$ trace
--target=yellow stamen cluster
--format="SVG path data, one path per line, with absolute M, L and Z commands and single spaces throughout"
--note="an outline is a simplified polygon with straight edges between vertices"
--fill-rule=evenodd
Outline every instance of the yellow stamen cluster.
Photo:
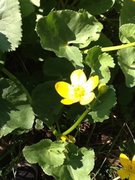
M 66 105 L 70 105 L 74 103 L 78 102 L 82 105 L 85 105 L 90 103 L 95 97 L 95 93 L 92 91 L 98 86 L 99 82 L 99 78 L 96 74 L 96 76 L 92 76 L 87 80 L 85 73 L 80 69 L 76 70 L 75 70 L 71 73 L 70 80 L 71 80 L 71 84 L 68 83 L 63 81 L 58 82 L 55 84 L 55 88 L 58 93 L 63 99 L 62 98 L 61 103 Z

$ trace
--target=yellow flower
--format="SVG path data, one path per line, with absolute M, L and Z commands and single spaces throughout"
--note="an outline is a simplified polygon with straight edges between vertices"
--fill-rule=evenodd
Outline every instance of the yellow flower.
M 60 139 L 64 142 L 67 140 L 67 136 L 63 135 L 59 137 L 61 138 Z
M 72 135 L 68 135 L 68 142 L 75 143 L 76 141 L 76 140 Z
M 90 103 L 95 97 L 95 93 L 93 92 L 92 92 L 97 86 L 99 82 L 99 79 L 97 75 L 96 76 L 92 76 L 87 80 L 85 73 L 80 69 L 76 70 L 74 70 L 71 74 L 70 78 L 71 82 L 71 84 L 68 83 L 63 81 L 58 82 L 55 84 L 55 88 L 59 95 L 63 97 L 64 99 L 61 100 L 61 103 L 65 105 L 70 105 L 74 103 L 78 102 L 82 105 L 85 105 Z
M 123 168 L 119 170 L 118 169 L 118 174 L 122 180 L 126 178 L 128 179 L 129 177 L 129 180 L 135 180 L 135 154 L 132 159 L 131 161 L 125 154 L 121 153 L 119 158 L 120 160 L 121 165 L 122 163 Z
M 76 141 L 76 140 L 72 135 L 64 136 L 66 135 L 61 135 L 60 138 L 63 142 L 67 142 L 66 141 L 71 143 L 75 143 Z

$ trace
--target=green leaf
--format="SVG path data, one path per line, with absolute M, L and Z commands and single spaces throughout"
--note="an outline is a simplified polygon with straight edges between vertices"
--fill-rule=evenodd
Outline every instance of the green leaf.
M 82 55 L 79 49 L 79 48 L 83 48 L 87 46 L 91 41 L 95 41 L 99 38 L 99 34 L 102 28 L 102 25 L 91 15 L 87 12 L 83 11 L 84 12 L 77 12 L 69 10 L 63 10 L 59 11 L 53 11 L 48 14 L 48 16 L 46 16 L 40 19 L 37 24 L 37 32 L 40 38 L 41 44 L 43 48 L 51 51 L 55 52 L 58 57 L 64 57 L 68 59 L 74 63 L 75 65 L 82 66 Z
M 34 6 L 30 0 L 19 0 L 20 4 L 22 17 L 25 17 L 29 15 L 33 12 L 35 11 L 35 10 Z M 38 1 L 39 0 L 37 0 L 37 1 Z
M 100 96 L 98 100 L 97 99 L 96 103 L 92 109 L 91 113 L 90 111 L 89 114 L 91 117 L 92 115 L 92 119 L 95 121 L 93 122 L 102 122 L 107 119 L 109 118 L 110 113 L 111 109 L 116 103 L 116 96 L 114 88 L 111 85 L 106 92 Z
M 41 140 L 40 142 L 31 146 L 26 146 L 23 150 L 23 152 L 24 156 L 29 163 L 38 163 L 46 174 L 53 176 L 55 179 L 64 180 L 70 180 L 72 179 L 79 180 L 83 178 L 85 180 L 90 180 L 90 176 L 89 174 L 92 170 L 94 166 L 94 152 L 95 151 L 84 148 L 77 149 L 79 148 L 75 145 L 70 143 L 58 141 L 53 142 L 50 140 Z
M 48 139 L 43 139 L 45 140 L 41 140 L 39 143 L 31 145 L 32 146 L 26 146 L 23 150 L 23 152 L 24 156 L 29 163 L 39 163 L 40 166 L 46 171 L 45 169 L 47 168 L 48 170 L 48 166 L 53 166 L 57 167 L 63 164 L 65 158 L 66 158 L 64 153 L 65 147 L 65 143 L 58 141 L 60 142 L 52 142 L 52 141 Z
M 0 0 L 0 33 L 2 33 L 7 39 L 8 40 L 4 39 L 8 42 L 3 43 L 5 44 L 9 44 L 10 42 L 10 46 L 7 46 L 6 49 L 4 47 L 4 50 L 8 51 L 13 50 L 15 50 L 19 45 L 21 40 L 22 34 L 21 30 L 22 32 L 21 25 L 22 25 L 21 21 L 21 17 L 19 4 L 18 0 Z M 5 47 L 5 45 L 3 46 Z
M 85 63 L 90 67 L 92 71 L 91 73 L 96 74 L 99 76 L 100 80 L 100 82 L 105 84 L 110 80 L 110 76 L 111 77 L 109 68 L 113 68 L 115 66 L 112 56 L 107 53 L 103 53 L 101 52 L 101 48 L 96 46 L 97 47 L 94 47 L 89 50 L 85 60 Z
M 131 87 L 135 86 L 135 57 L 134 59 L 135 55 L 135 49 L 134 47 L 130 47 L 130 48 L 123 49 L 118 51 L 118 63 L 121 69 L 124 74 L 126 82 L 127 87 Z
M 28 50 L 24 52 L 24 55 L 26 55 L 26 52 L 29 51 L 29 52 L 32 51 L 33 46 L 36 46 L 36 42 L 38 38 L 37 34 L 35 30 L 36 20 L 36 15 L 35 13 L 31 13 L 31 14 L 24 18 L 23 19 L 23 23 L 22 27 L 23 31 L 22 43 L 23 47 L 22 45 L 21 49 L 22 47 L 27 49 Z M 27 48 L 30 46 L 32 48 Z M 35 53 L 33 49 L 33 54 Z M 29 23 L 29 27 L 28 25 Z M 27 47 L 26 45 L 27 43 Z
M 36 21 L 36 17 L 35 8 L 33 4 L 30 0 L 19 0 L 20 3 L 20 7 L 22 18 L 23 16 L 22 21 L 22 27 L 23 31 L 22 44 L 21 51 L 22 49 L 22 47 L 28 49 L 24 51 L 25 56 L 27 51 L 31 52 L 30 51 L 34 52 L 33 54 L 36 52 L 31 48 L 34 46 L 36 46 L 36 42 L 38 37 L 36 31 L 35 32 Z M 27 47 L 29 46 L 26 46 L 26 44 L 30 46 L 32 47 L 30 48 Z M 37 50 L 38 52 L 40 51 L 38 50 Z M 32 55 L 31 56 L 32 58 Z
M 61 180 L 72 180 L 70 179 L 81 180 L 79 179 L 89 180 L 91 179 L 89 173 L 93 170 L 94 164 L 94 152 L 93 150 L 89 150 L 85 148 L 82 148 L 78 149 L 74 144 L 70 144 L 65 148 L 68 148 L 68 153 L 66 157 L 67 157 L 63 165 L 54 169 L 53 172 L 55 178 Z
M 80 8 L 81 8 L 85 9 L 91 13 L 91 14 L 96 15 L 103 13 L 107 11 L 114 5 L 115 1 L 116 0 L 81 0 L 78 6 Z
M 97 46 L 105 47 L 108 46 L 113 46 L 113 44 L 109 38 L 102 32 L 98 40 L 96 41 L 91 42 L 90 47 Z
M 32 3 L 37 6 L 40 6 L 40 0 L 31 0 Z
M 40 84 L 33 90 L 32 95 L 32 99 L 33 103 L 32 103 L 34 111 L 48 126 L 50 126 L 55 122 L 58 120 L 58 115 L 60 111 L 63 106 L 60 102 L 60 98 L 56 91 L 55 90 L 55 82 L 47 82 Z
M 121 26 L 119 30 L 120 32 L 120 36 L 119 34 L 120 38 L 120 39 L 122 43 L 126 43 L 135 42 L 135 24 L 125 24 Z
M 112 56 L 107 53 L 103 53 L 99 56 L 98 60 L 99 59 L 100 66 L 99 64 L 100 67 L 98 68 L 100 69 L 102 78 L 101 79 L 101 83 L 106 83 L 110 80 L 111 76 L 109 68 L 114 68 L 115 65 L 113 60 Z M 98 67 L 99 66 L 97 66 L 96 71 Z
M 120 25 L 126 24 L 129 23 L 135 23 L 135 1 L 131 0 L 124 0 L 123 6 L 121 10 L 120 17 Z
M 7 38 L 4 34 L 0 33 L 0 51 L 2 52 L 6 52 L 9 48 L 10 50 L 10 46 L 11 47 L 9 42 Z
M 44 61 L 43 71 L 45 75 L 51 76 L 55 76 L 55 77 L 57 76 L 63 78 L 61 77 L 65 77 L 65 78 L 71 74 L 74 69 L 74 67 L 67 59 L 61 58 L 49 58 Z
M 0 93 L 1 94 L 0 101 L 0 110 L 1 108 L 0 115 L 1 119 L 0 124 L 0 137 L 4 136 L 12 132 L 13 130 L 18 129 L 26 130 L 31 129 L 34 121 L 34 115 L 33 111 L 31 107 L 27 102 L 27 99 L 26 94 L 23 93 L 21 89 L 19 89 L 15 83 L 7 79 L 5 79 L 1 78 L 0 81 L 1 92 Z

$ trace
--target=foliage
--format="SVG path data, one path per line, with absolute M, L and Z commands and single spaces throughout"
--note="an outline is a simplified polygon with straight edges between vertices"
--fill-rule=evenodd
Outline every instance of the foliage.
M 52 142 L 51 140 L 43 140 L 38 143 L 31 146 L 27 146 L 24 148 L 23 153 L 28 162 L 33 163 L 38 163 L 46 174 L 54 176 L 57 179 L 61 179 L 59 180 L 66 179 L 64 180 L 74 179 L 78 180 L 81 178 L 86 179 L 84 180 L 90 179 L 89 176 L 89 172 L 93 169 L 94 163 L 94 154 L 93 150 L 89 150 L 83 147 L 83 148 L 78 149 L 78 147 L 77 146 L 73 144 L 69 144 L 65 142 L 59 141 Z
M 74 62 L 74 64 L 82 67 L 82 60 L 83 58 L 81 53 L 79 49 L 88 46 L 89 43 L 94 40 L 94 41 L 98 39 L 102 26 L 94 17 L 87 12 L 83 11 L 77 12 L 69 10 L 66 10 L 62 11 L 54 11 L 50 12 L 47 16 L 40 19 L 37 24 L 37 32 L 40 38 L 42 47 L 45 49 L 50 50 L 55 52 L 58 57 L 64 57 Z
M 0 39 L 2 39 L 2 43 L 1 48 L 0 50 L 4 52 L 5 51 L 14 50 L 18 47 L 20 40 L 21 42 L 22 33 L 21 24 L 22 26 L 21 18 L 20 9 L 18 0 L 15 0 L 14 2 L 10 0 L 1 0 L 0 3 Z M 4 41 L 3 39 L 4 37 Z M 15 17 L 17 18 L 14 18 Z
M 18 168 L 18 164 L 25 160 L 30 164 L 36 164 L 41 167 L 40 171 L 46 176 L 51 176 L 58 180 L 69 180 L 92 179 L 106 177 L 102 167 L 115 146 L 118 153 L 122 143 L 127 141 L 127 137 L 123 136 L 119 143 L 115 143 L 125 127 L 133 139 L 132 131 L 135 131 L 134 118 L 135 62 L 135 0 L 72 0 L 55 0 L 0 0 L 0 139 L 0 152 L 2 155 L 0 158 L 0 168 L 1 177 L 8 179 L 13 169 L 14 171 Z M 107 155 L 103 147 L 99 148 L 99 136 L 108 133 L 112 132 L 110 141 L 106 141 L 107 148 L 110 148 Z M 64 98 L 69 100 L 67 104 L 62 102 L 60 95 Z M 63 89 L 57 90 L 56 85 L 62 84 L 66 85 L 59 87 Z M 91 77 L 96 77 L 97 83 L 91 80 Z M 85 98 L 85 103 L 75 103 L 82 102 L 80 98 Z M 74 141 L 68 141 L 69 137 L 73 137 Z M 105 161 L 101 158 L 100 154 L 105 156 Z M 105 132 L 99 131 L 102 126 Z M 72 76 L 74 72 L 78 72 L 77 75 Z M 111 171 L 110 165 L 106 171 Z M 108 173 L 108 180 L 112 176 Z M 9 160 L 5 164 L 5 158 Z M 116 178 L 116 172 L 112 175 Z M 74 103 L 69 103 L 72 99 Z M 90 132 L 86 130 L 90 127 Z M 65 137 L 65 141 L 60 137 Z M 11 174 L 15 176 L 16 172 Z
M 5 78 L 1 78 L 0 83 L 1 90 L 0 105 L 0 110 L 1 108 L 0 114 L 1 118 L 0 125 L 1 132 L 0 130 L 0 137 L 4 136 L 10 133 L 14 130 L 17 129 L 28 130 L 32 128 L 34 120 L 34 114 L 30 105 L 27 101 L 27 97 L 25 93 L 12 81 Z

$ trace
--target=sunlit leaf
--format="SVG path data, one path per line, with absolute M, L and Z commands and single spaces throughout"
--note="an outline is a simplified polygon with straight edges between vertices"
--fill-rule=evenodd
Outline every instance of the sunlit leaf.
M 67 180 L 74 179 L 78 180 L 83 178 L 85 180 L 90 180 L 90 176 L 89 174 L 92 170 L 94 166 L 94 152 L 93 150 L 89 150 L 85 148 L 80 148 L 80 149 L 75 145 L 70 143 L 58 141 L 53 142 L 50 140 L 42 140 L 38 143 L 30 146 L 26 146 L 23 151 L 24 156 L 29 163 L 38 163 L 46 174 L 50 175 L 60 180 Z
M 22 92 L 22 90 L 13 82 L 7 79 L 0 79 L 0 88 L 1 86 L 0 93 L 1 97 L 0 98 L 0 137 L 3 136 L 4 136 L 12 132 L 13 130 L 18 129 L 27 130 L 31 129 L 34 121 L 34 114 L 32 109 L 30 105 L 28 104 L 26 94 Z
M 53 173 L 55 178 L 61 180 L 68 180 L 73 179 L 79 180 L 81 179 L 88 180 L 92 179 L 90 177 L 90 173 L 93 169 L 94 165 L 94 152 L 93 150 L 89 150 L 85 148 L 80 148 L 80 149 L 73 147 L 76 145 L 70 144 L 68 147 L 68 152 L 67 156 L 68 158 L 66 159 L 64 164 L 54 169 Z
M 55 52 L 58 57 L 64 57 L 68 59 L 74 63 L 75 65 L 82 66 L 82 55 L 79 49 L 79 48 L 83 48 L 87 46 L 91 41 L 95 41 L 99 38 L 102 27 L 101 23 L 100 23 L 91 15 L 87 12 L 86 11 L 78 12 L 73 11 L 69 10 L 64 10 L 60 11 L 53 11 L 48 14 L 49 15 L 42 18 L 38 21 L 37 28 L 37 32 L 40 38 L 41 44 L 44 49 L 49 50 Z
M 119 30 L 120 31 L 120 35 L 119 33 L 120 36 L 120 39 L 122 43 L 126 43 L 135 42 L 135 24 L 125 24 L 121 26 Z
M 103 13 L 107 11 L 114 5 L 115 1 L 116 0 L 81 0 L 78 6 L 80 8 L 86 9 L 88 11 L 92 14 L 95 15 Z
M 109 81 L 111 76 L 109 68 L 113 68 L 115 65 L 113 61 L 113 60 L 112 56 L 107 53 L 103 53 L 101 52 L 101 48 L 96 46 L 97 47 L 94 47 L 89 50 L 85 60 L 85 62 L 92 70 L 91 74 L 92 73 L 97 74 L 99 76 L 100 80 L 101 83 L 105 83 L 105 84 Z
M 124 74 L 126 82 L 126 84 L 128 87 L 132 87 L 135 86 L 135 49 L 134 47 L 130 47 L 130 48 L 123 49 L 118 51 L 118 62 L 120 67 Z
M 40 6 L 40 0 L 31 0 L 32 3 L 37 6 Z
M 110 86 L 106 92 L 100 96 L 100 98 L 98 99 L 91 112 L 89 112 L 89 114 L 92 118 L 94 122 L 102 122 L 107 119 L 108 119 L 112 108 L 116 103 L 116 96 L 114 88 Z
M 65 159 L 66 158 L 64 153 L 65 147 L 65 143 L 61 142 L 52 142 L 51 140 L 47 139 L 45 140 L 41 140 L 39 143 L 31 145 L 32 146 L 26 146 L 23 151 L 23 153 L 26 159 L 31 163 L 39 163 L 43 169 L 46 168 L 48 169 L 48 166 L 53 166 L 57 167 L 63 164 L 63 163 Z
M 22 34 L 21 24 L 22 25 L 21 19 L 20 8 L 18 0 L 0 0 L 0 33 L 6 36 L 4 37 L 8 39 L 4 39 L 4 41 L 8 41 L 4 43 L 4 44 L 8 44 L 5 49 L 5 45 L 4 46 L 4 51 L 7 50 L 5 51 L 15 50 L 19 45 L 21 40 Z M 10 44 L 10 46 L 8 45 Z

